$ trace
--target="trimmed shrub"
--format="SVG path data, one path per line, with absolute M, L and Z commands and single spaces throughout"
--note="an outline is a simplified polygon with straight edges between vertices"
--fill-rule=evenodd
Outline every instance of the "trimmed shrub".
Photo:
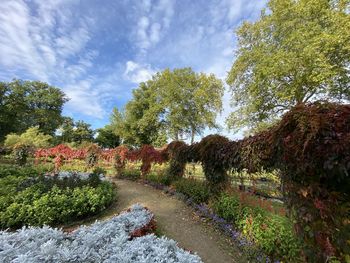
M 186 150 L 187 148 L 187 144 L 181 141 L 174 141 L 169 144 L 165 150 L 167 154 L 169 161 L 169 168 L 167 172 L 170 178 L 174 181 L 178 179 L 183 177 L 187 160 Z
M 198 160 L 202 163 L 203 169 L 205 176 L 211 187 L 214 192 L 221 190 L 226 186 L 228 182 L 227 167 L 225 167 L 224 162 L 225 155 L 223 154 L 222 150 L 224 150 L 229 143 L 229 140 L 225 137 L 218 135 L 209 135 L 201 140 L 201 141 L 197 146 L 197 150 Z

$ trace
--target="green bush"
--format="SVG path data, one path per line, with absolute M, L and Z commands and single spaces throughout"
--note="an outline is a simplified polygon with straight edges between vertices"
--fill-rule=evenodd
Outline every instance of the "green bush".
M 41 226 L 45 224 L 51 225 L 55 225 L 69 222 L 76 219 L 95 214 L 103 210 L 113 201 L 115 194 L 112 184 L 108 182 L 103 182 L 93 175 L 90 179 L 82 180 L 73 177 L 61 180 L 57 178 L 48 178 L 41 176 L 31 177 L 36 169 L 22 169 L 4 168 L 0 167 L 0 228 L 4 229 L 8 228 L 13 229 L 19 228 L 25 225 Z
M 270 255 L 273 259 L 277 259 L 284 260 L 288 262 L 296 262 L 300 261 L 300 253 L 301 245 L 293 232 L 292 222 L 286 217 L 271 213 L 259 207 L 254 207 L 246 205 L 239 201 L 239 196 L 223 194 L 213 202 L 212 206 L 215 212 L 221 217 L 234 224 L 243 234 L 247 239 L 252 241 L 263 250 L 266 254 Z
M 171 182 L 171 178 L 165 174 L 163 174 L 151 172 L 152 173 L 147 174 L 146 176 L 146 180 L 156 183 L 157 183 L 165 185 L 169 186 Z
M 194 202 L 199 203 L 204 203 L 208 202 L 210 195 L 210 191 L 209 187 L 207 183 L 192 179 L 187 179 L 183 178 L 174 182 L 173 184 L 178 192 L 180 192 L 193 199 Z
M 122 171 L 118 176 L 118 178 L 122 179 L 126 179 L 135 181 L 141 178 L 141 174 L 140 170 L 134 169 L 129 169 L 131 170 L 126 169 Z

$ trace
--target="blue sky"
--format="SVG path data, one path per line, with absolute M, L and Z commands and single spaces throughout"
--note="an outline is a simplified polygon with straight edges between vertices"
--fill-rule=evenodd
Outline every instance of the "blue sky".
M 168 68 L 191 67 L 195 70 L 215 74 L 223 80 L 234 59 L 235 41 L 234 30 L 245 20 L 255 21 L 266 4 L 266 0 L 184 0 L 180 1 L 170 0 L 74 0 L 1 0 L 0 9 L 0 80 L 9 81 L 15 78 L 45 81 L 63 90 L 71 100 L 64 106 L 64 115 L 83 120 L 91 124 L 96 128 L 104 126 L 108 121 L 113 107 L 122 108 L 131 97 L 131 90 L 137 87 L 139 82 L 147 80 L 156 72 Z M 231 110 L 229 106 L 229 93 L 223 98 L 225 110 L 217 119 L 222 126 L 227 115 Z

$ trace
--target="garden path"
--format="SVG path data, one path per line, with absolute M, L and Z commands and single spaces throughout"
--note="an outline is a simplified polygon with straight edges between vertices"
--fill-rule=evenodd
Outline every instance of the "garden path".
M 119 212 L 127 208 L 136 203 L 140 203 L 149 208 L 155 215 L 156 221 L 162 235 L 166 236 L 177 241 L 181 247 L 187 250 L 196 251 L 205 263 L 219 263 L 242 262 L 247 262 L 238 249 L 234 246 L 217 230 L 213 227 L 201 221 L 199 217 L 194 214 L 193 210 L 181 201 L 149 186 L 139 183 L 126 180 L 113 179 L 113 181 L 118 187 L 118 197 L 116 209 Z

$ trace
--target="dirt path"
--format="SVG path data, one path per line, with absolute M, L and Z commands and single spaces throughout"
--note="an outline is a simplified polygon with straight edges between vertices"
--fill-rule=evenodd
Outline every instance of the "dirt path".
M 139 183 L 123 180 L 113 179 L 113 181 L 118 187 L 118 198 L 116 210 L 121 211 L 136 203 L 142 204 L 150 209 L 155 215 L 157 222 L 162 234 L 177 241 L 180 246 L 188 250 L 197 252 L 205 263 L 218 263 L 241 262 L 247 262 L 238 250 L 224 237 L 211 226 L 209 226 L 199 220 L 195 215 L 192 210 L 181 201 L 167 195 L 162 192 L 151 187 L 143 185 Z

